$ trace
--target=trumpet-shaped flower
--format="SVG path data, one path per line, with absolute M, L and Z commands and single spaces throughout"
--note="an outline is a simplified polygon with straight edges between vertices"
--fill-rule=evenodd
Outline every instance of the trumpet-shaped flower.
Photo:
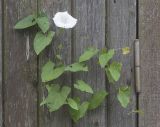
M 57 12 L 53 18 L 53 20 L 56 26 L 58 27 L 67 29 L 72 28 L 76 25 L 77 21 L 77 19 L 76 19 L 70 15 L 67 11 L 63 12 Z

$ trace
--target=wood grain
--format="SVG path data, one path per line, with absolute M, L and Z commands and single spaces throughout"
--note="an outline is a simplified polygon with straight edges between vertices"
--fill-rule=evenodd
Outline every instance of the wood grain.
M 37 89 L 36 85 L 37 77 L 37 63 L 35 54 L 33 51 L 32 47 L 33 40 L 32 35 L 34 34 L 29 34 L 25 31 L 17 31 L 13 29 L 14 26 L 17 21 L 32 13 L 34 11 L 35 13 L 37 8 L 36 1 L 37 0 L 5 0 L 4 7 L 4 62 L 4 101 L 5 99 L 4 106 L 4 123 L 5 127 L 37 127 Z M 27 45 L 30 45 L 30 51 L 29 49 Z M 32 31 L 29 32 L 32 33 Z
M 41 67 L 50 59 L 55 62 L 55 55 L 59 54 L 58 53 L 57 47 L 61 44 L 63 45 L 63 49 L 61 51 L 62 57 L 64 61 L 65 64 L 70 64 L 71 62 L 71 38 L 71 30 L 65 30 L 65 32 L 59 36 L 55 38 L 54 38 L 52 43 L 45 51 L 45 52 L 40 55 L 39 60 L 39 68 L 43 68 Z M 50 114 L 45 106 L 39 108 L 39 127 L 54 127 L 52 126 L 59 127 L 71 127 L 72 122 L 69 115 L 67 107 L 63 107 L 59 110 L 55 112 L 51 113 Z M 52 31 L 53 29 L 57 32 L 59 32 L 60 29 L 56 28 L 54 23 L 52 19 L 55 14 L 60 11 L 69 11 L 67 12 L 71 13 L 71 1 L 69 0 L 40 0 L 42 1 L 39 0 L 39 10 L 46 12 L 50 19 L 51 27 Z M 40 74 L 41 76 L 41 70 L 39 70 L 39 100 L 42 101 L 42 98 L 47 95 L 46 94 L 45 90 L 44 85 L 45 84 L 41 83 L 41 79 Z M 69 73 L 65 74 L 57 81 L 62 85 L 71 85 L 71 74 L 67 74 Z
M 117 50 L 117 52 L 114 59 L 115 60 L 122 62 L 123 66 L 121 77 L 120 81 L 113 86 L 108 84 L 108 87 L 110 91 L 110 94 L 108 102 L 108 122 L 107 127 L 136 127 L 136 119 L 135 114 L 128 115 L 129 112 L 136 109 L 136 98 L 134 90 L 134 75 L 133 68 L 134 70 L 133 47 L 134 39 L 136 39 L 136 0 L 120 0 L 122 1 L 116 0 L 108 0 L 107 3 L 107 18 L 106 22 L 107 28 L 107 32 L 106 39 L 107 37 L 107 42 L 106 44 L 108 48 L 113 48 L 117 49 L 128 46 L 131 47 L 132 50 L 130 54 L 125 56 L 126 55 L 122 55 L 121 50 Z M 117 99 L 117 90 L 114 88 L 117 88 L 122 85 L 128 85 L 132 87 L 132 102 L 127 109 L 123 109 L 120 105 Z
M 2 118 L 3 111 L 3 107 L 2 109 L 3 104 L 2 95 L 3 97 L 2 92 L 2 1 L 0 1 L 0 127 L 2 127 L 3 121 L 3 116 Z
M 73 1 L 73 12 L 74 16 L 78 19 L 78 23 L 74 30 L 73 35 L 73 53 L 72 51 L 73 56 L 73 60 L 76 61 L 80 55 L 80 54 L 84 52 L 85 49 L 92 46 L 92 47 L 103 48 L 105 45 L 105 0 L 75 0 L 77 1 Z M 101 89 L 105 89 L 105 74 L 102 70 L 97 63 L 97 59 L 93 58 L 88 64 L 90 68 L 88 73 L 79 73 L 73 76 L 74 82 L 78 79 L 79 81 L 80 79 L 85 81 L 92 86 L 95 91 Z M 98 109 L 88 113 L 87 116 L 79 121 L 78 123 L 73 125 L 75 127 L 106 127 L 106 119 L 107 121 L 106 114 L 106 106 L 104 102 Z M 84 94 L 84 95 L 77 92 L 74 92 L 74 96 L 81 96 L 82 100 L 87 100 L 88 98 L 87 99 L 88 96 Z
M 144 111 L 144 116 L 140 115 L 139 118 L 139 127 L 159 127 L 160 125 L 160 86 L 159 84 L 160 80 L 159 76 L 160 76 L 160 48 L 160 41 L 159 43 L 160 37 L 160 1 L 158 0 L 151 1 L 149 0 L 140 0 L 139 3 L 139 35 L 140 39 L 141 59 L 141 91 L 139 99 L 139 108 Z

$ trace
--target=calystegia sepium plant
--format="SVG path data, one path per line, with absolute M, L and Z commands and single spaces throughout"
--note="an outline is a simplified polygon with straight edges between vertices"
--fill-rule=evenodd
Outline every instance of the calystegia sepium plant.
M 96 90 L 92 88 L 92 85 L 81 79 L 75 81 L 72 87 L 65 85 L 60 85 L 57 79 L 65 73 L 73 73 L 84 72 L 88 72 L 89 70 L 87 63 L 89 61 L 94 57 L 97 57 L 97 62 L 101 68 L 105 70 L 107 79 L 108 79 L 109 83 L 114 85 L 120 78 L 122 66 L 122 63 L 112 60 L 117 51 L 125 55 L 130 52 L 130 48 L 126 47 L 117 49 L 110 49 L 108 50 L 104 47 L 103 49 L 99 49 L 92 47 L 90 47 L 86 49 L 85 48 L 83 53 L 79 56 L 78 60 L 73 63 L 69 65 L 65 65 L 62 58 L 61 54 L 54 55 L 56 56 L 54 57 L 63 62 L 58 63 L 52 60 L 48 60 L 43 66 L 41 70 L 41 81 L 43 82 L 44 86 L 48 93 L 46 97 L 43 100 L 40 105 L 42 106 L 46 106 L 50 112 L 54 112 L 60 109 L 64 105 L 68 106 L 68 110 L 70 115 L 74 122 L 78 121 L 83 117 L 84 117 L 87 112 L 91 110 L 94 110 L 100 106 L 105 100 L 109 93 L 104 89 L 96 91 Z M 50 24 L 49 19 L 44 13 L 37 15 L 33 14 L 28 16 L 21 20 L 15 25 L 14 29 L 23 29 L 30 28 L 34 26 L 38 26 L 38 31 L 35 36 L 33 43 L 34 49 L 36 54 L 38 55 L 45 50 L 47 50 L 46 47 L 50 45 L 53 41 L 54 44 L 53 38 L 57 35 L 61 37 L 61 34 L 57 34 L 50 28 Z M 74 28 L 78 22 L 78 20 L 72 16 L 67 12 L 57 12 L 54 16 L 52 21 L 59 30 L 63 31 Z M 131 89 L 130 86 L 121 85 L 117 90 L 117 99 L 122 107 L 126 108 L 130 102 Z M 74 96 L 76 97 L 70 95 L 76 90 L 80 91 L 82 94 L 86 93 L 91 95 L 83 102 L 80 97 Z M 58 44 L 61 45 L 63 44 Z

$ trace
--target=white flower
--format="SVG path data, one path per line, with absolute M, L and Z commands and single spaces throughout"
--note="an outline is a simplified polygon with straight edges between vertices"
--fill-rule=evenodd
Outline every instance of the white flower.
M 55 25 L 58 27 L 67 29 L 72 28 L 76 25 L 77 21 L 78 20 L 73 17 L 66 11 L 67 12 L 57 12 L 53 18 Z

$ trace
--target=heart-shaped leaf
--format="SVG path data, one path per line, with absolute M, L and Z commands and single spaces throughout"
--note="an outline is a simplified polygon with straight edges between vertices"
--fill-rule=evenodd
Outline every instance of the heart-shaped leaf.
M 26 17 L 18 22 L 14 27 L 16 29 L 24 29 L 35 25 L 36 23 L 36 16 L 34 15 L 30 15 Z
M 69 112 L 74 122 L 76 122 L 83 117 L 84 117 L 88 109 L 89 104 L 86 100 L 86 102 L 84 102 L 80 105 L 79 103 L 79 108 L 78 106 L 79 110 L 76 110 L 71 108 L 70 107 Z
M 66 86 L 63 86 L 60 90 L 60 86 L 58 85 L 54 85 L 50 86 L 47 86 L 48 88 L 47 87 L 48 91 L 48 95 L 43 101 L 40 105 L 41 105 L 41 106 L 46 104 L 49 109 L 50 112 L 56 111 L 57 110 L 62 106 L 65 104 L 66 104 L 66 100 L 71 91 L 71 88 Z
M 78 106 L 77 102 L 73 99 L 72 98 L 68 98 L 67 101 L 68 105 L 72 108 L 76 110 L 78 110 Z
M 83 62 L 88 60 L 92 58 L 92 57 L 98 53 L 98 49 L 94 48 L 89 48 L 80 56 L 79 61 L 79 62 Z
M 118 93 L 117 97 L 122 107 L 126 108 L 128 105 L 130 101 L 131 89 L 129 86 L 122 86 L 124 87 L 120 87 Z
M 88 71 L 88 67 L 86 66 L 84 65 L 86 64 L 80 63 L 75 63 L 73 64 L 72 64 L 66 67 L 65 70 L 66 71 L 75 72 L 84 71 Z
M 49 27 L 49 21 L 47 17 L 38 17 L 37 19 L 37 23 L 40 28 L 44 34 L 45 33 L 48 31 Z
M 85 92 L 93 94 L 93 89 L 89 86 L 91 85 L 89 85 L 83 81 L 82 80 L 78 80 L 76 83 L 75 85 L 74 83 L 74 88 L 75 88 L 83 92 Z
M 43 51 L 51 42 L 55 34 L 55 32 L 51 31 L 47 32 L 49 33 L 43 34 L 42 32 L 38 32 L 35 37 L 34 42 L 34 49 L 37 55 L 39 55 L 41 51 Z
M 41 79 L 42 77 L 42 82 L 46 82 L 56 79 L 63 74 L 65 70 L 64 71 L 65 67 L 64 66 L 60 66 L 55 68 L 54 65 L 54 63 L 53 63 L 51 61 L 47 62 L 43 67 L 42 70 Z
M 118 81 L 120 77 L 121 70 L 122 66 L 122 64 L 117 62 L 113 62 L 108 68 L 108 70 L 111 76 L 114 80 L 114 81 Z
M 114 49 L 112 49 L 107 52 L 106 53 L 102 53 L 99 57 L 99 62 L 102 68 L 104 68 L 107 64 L 109 61 L 110 59 L 111 61 L 111 59 L 114 55 Z
M 94 94 L 93 95 L 90 100 L 89 103 L 89 110 L 91 110 L 95 109 L 100 106 L 102 102 L 103 102 L 105 98 L 108 94 L 105 90 L 101 90 L 99 91 Z
M 108 69 L 108 68 L 105 69 L 107 77 L 107 78 L 109 82 L 110 83 L 114 84 L 115 82 L 110 73 Z

